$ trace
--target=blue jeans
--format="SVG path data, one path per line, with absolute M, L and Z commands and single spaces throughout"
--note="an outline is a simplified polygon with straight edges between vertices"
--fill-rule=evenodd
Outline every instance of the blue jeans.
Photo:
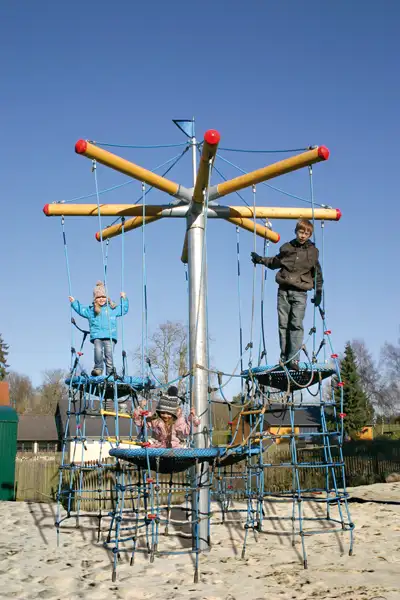
M 113 370 L 113 351 L 116 343 L 114 340 L 106 339 L 94 339 L 94 369 L 98 369 L 103 371 L 104 363 L 105 361 L 106 369 L 106 375 L 110 375 Z
M 303 291 L 286 290 L 279 287 L 278 292 L 278 298 L 277 302 L 279 334 L 281 353 L 281 359 L 285 361 L 290 360 L 299 360 L 300 350 L 303 344 L 304 332 L 303 322 L 306 310 L 307 296 L 307 292 Z

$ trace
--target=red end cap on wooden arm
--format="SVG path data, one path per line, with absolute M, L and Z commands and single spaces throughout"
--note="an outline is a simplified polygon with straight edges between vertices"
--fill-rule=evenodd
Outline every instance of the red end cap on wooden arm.
M 77 141 L 75 145 L 75 152 L 78 154 L 83 154 L 86 152 L 87 148 L 87 143 L 85 140 L 81 139 Z

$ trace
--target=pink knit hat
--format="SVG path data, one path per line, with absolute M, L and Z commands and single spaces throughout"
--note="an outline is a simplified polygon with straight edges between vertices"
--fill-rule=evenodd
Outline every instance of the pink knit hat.
M 97 280 L 96 285 L 93 291 L 93 300 L 95 300 L 100 297 L 106 297 L 106 294 L 105 287 L 102 281 L 98 281 Z

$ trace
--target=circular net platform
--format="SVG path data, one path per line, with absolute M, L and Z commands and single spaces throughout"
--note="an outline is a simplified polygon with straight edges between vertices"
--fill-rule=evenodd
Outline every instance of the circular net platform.
M 105 399 L 115 398 L 115 389 L 116 387 L 117 398 L 130 395 L 132 392 L 136 392 L 154 388 L 154 382 L 149 378 L 144 378 L 131 376 L 127 376 L 115 379 L 107 376 L 89 376 L 82 375 L 65 379 L 65 384 L 75 389 L 78 389 L 92 395 L 101 397 Z
M 225 450 L 224 448 L 176 448 L 172 449 L 168 448 L 141 448 L 136 447 L 127 449 L 119 448 L 110 449 L 109 455 L 134 464 L 139 467 L 146 468 L 162 473 L 181 472 L 198 463 L 209 462 L 215 461 Z
M 335 374 L 336 370 L 334 364 L 299 362 L 299 370 L 288 369 L 279 365 L 275 366 L 268 365 L 256 367 L 242 372 L 243 377 L 256 379 L 259 384 L 280 390 L 284 392 L 289 390 L 294 391 L 298 389 L 306 388 L 316 384 L 323 380 Z

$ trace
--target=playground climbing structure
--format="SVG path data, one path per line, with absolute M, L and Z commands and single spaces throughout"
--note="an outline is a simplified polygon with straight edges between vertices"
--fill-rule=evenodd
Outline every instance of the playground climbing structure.
M 215 185 L 211 181 L 213 169 L 220 174 L 214 165 L 221 136 L 214 130 L 208 130 L 200 144 L 195 140 L 194 121 L 176 121 L 177 126 L 189 137 L 182 154 L 191 149 L 194 175 L 193 188 L 186 187 L 135 164 L 103 148 L 107 145 L 79 139 L 75 146 L 76 154 L 91 159 L 94 174 L 99 163 L 142 182 L 142 204 L 101 204 L 96 180 L 96 204 L 58 203 L 46 204 L 43 212 L 48 216 L 77 216 L 103 217 L 114 216 L 118 222 L 97 231 L 96 238 L 102 246 L 110 239 L 164 218 L 185 218 L 186 230 L 181 259 L 187 265 L 189 300 L 189 365 L 187 374 L 189 403 L 200 417 L 199 431 L 193 433 L 188 447 L 175 449 L 152 448 L 147 437 L 146 419 L 143 431 L 134 433 L 131 423 L 129 436 L 120 436 L 120 419 L 130 419 L 140 393 L 150 406 L 155 400 L 155 383 L 143 373 L 141 378 L 130 378 L 123 372 L 122 376 L 100 381 L 78 372 L 79 356 L 77 351 L 68 383 L 69 388 L 68 423 L 74 416 L 74 433 L 66 435 L 66 441 L 84 449 L 87 438 L 85 424 L 94 401 L 100 406 L 101 440 L 110 444 L 109 455 L 115 462 L 109 468 L 100 459 L 95 466 L 101 479 L 102 469 L 113 468 L 114 480 L 107 543 L 114 555 L 113 580 L 121 552 L 129 545 L 133 564 L 136 551 L 144 550 L 152 560 L 161 553 L 160 540 L 161 530 L 167 533 L 171 525 L 189 524 L 195 563 L 195 580 L 199 580 L 199 554 L 210 547 L 211 496 L 219 502 L 224 518 L 228 512 L 239 482 L 246 500 L 244 554 L 249 530 L 260 533 L 269 514 L 265 507 L 273 501 L 290 502 L 293 543 L 299 533 L 302 546 L 304 567 L 307 567 L 305 536 L 339 529 L 350 531 L 352 552 L 352 524 L 348 508 L 342 451 L 343 431 L 343 400 L 325 399 L 322 390 L 322 380 L 334 377 L 335 390 L 342 388 L 338 359 L 332 348 L 324 308 L 319 309 L 323 328 L 323 339 L 317 349 L 314 308 L 314 326 L 310 332 L 313 350 L 310 357 L 304 344 L 307 362 L 301 363 L 299 371 L 293 372 L 284 364 L 261 365 L 261 353 L 266 357 L 265 340 L 258 358 L 258 366 L 253 367 L 253 344 L 247 368 L 243 364 L 244 349 L 240 348 L 241 401 L 233 406 L 228 403 L 230 438 L 226 445 L 212 445 L 210 375 L 207 328 L 207 272 L 206 239 L 208 219 L 222 219 L 263 239 L 265 243 L 277 243 L 281 236 L 270 227 L 269 219 L 309 219 L 313 221 L 339 221 L 341 210 L 325 206 L 316 206 L 312 194 L 310 208 L 260 207 L 255 204 L 256 187 L 273 178 L 307 167 L 312 181 L 312 165 L 328 159 L 330 153 L 325 146 L 308 147 L 288 158 Z M 72 516 L 72 501 L 80 498 L 75 485 L 77 472 L 80 488 L 85 467 L 78 466 L 75 459 L 63 462 L 59 495 L 67 509 L 67 517 Z M 320 415 L 317 431 L 308 436 L 298 428 L 296 420 L 297 410 L 319 407 Z M 268 489 L 268 471 L 271 467 L 286 469 L 290 474 L 290 486 L 279 492 Z M 329 522 L 329 527 L 310 528 L 303 512 L 304 503 L 324 503 L 325 514 L 314 519 Z M 219 205 L 218 199 L 249 187 L 253 190 L 254 206 Z M 172 489 L 180 484 L 183 497 L 185 519 L 171 519 Z M 290 458 L 280 465 L 269 460 L 270 450 L 279 442 L 288 440 Z M 171 197 L 170 203 L 150 206 L 146 200 L 146 186 L 160 190 Z M 268 416 L 275 409 L 286 415 L 289 425 L 272 433 L 268 427 Z M 303 473 L 312 471 L 322 475 L 322 483 L 309 485 Z M 312 438 L 314 454 L 312 459 L 303 458 L 305 438 Z M 170 479 L 168 497 L 162 497 L 160 477 L 167 474 Z M 132 405 L 127 414 L 119 410 L 119 398 L 125 396 Z M 217 372 L 220 392 L 223 398 L 222 376 L 236 376 Z M 114 418 L 114 432 L 110 435 L 107 418 Z M 185 473 L 185 480 L 178 483 L 173 479 L 177 473 Z M 70 483 L 65 487 L 65 472 L 70 473 Z M 137 543 L 141 536 L 146 540 L 143 548 Z M 330 358 L 326 359 L 326 345 L 331 348 Z M 101 484 L 92 492 L 101 496 Z M 244 467 L 239 471 L 234 468 L 238 463 Z M 236 410 L 236 426 L 231 415 Z M 108 399 L 114 405 L 110 408 L 105 403 Z M 197 153 L 201 159 L 197 168 Z

